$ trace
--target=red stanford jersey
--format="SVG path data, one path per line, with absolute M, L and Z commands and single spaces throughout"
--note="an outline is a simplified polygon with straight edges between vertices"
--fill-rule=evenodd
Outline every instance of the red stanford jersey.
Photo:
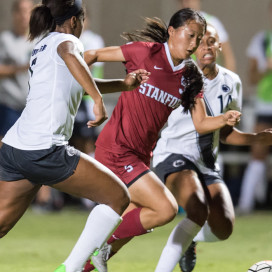
M 125 65 L 128 73 L 141 68 L 151 72 L 148 82 L 135 89 L 132 91 L 122 92 L 117 104 L 110 119 L 101 132 L 96 143 L 96 145 L 111 152 L 120 153 L 131 150 L 137 154 L 149 157 L 156 143 L 159 132 L 164 125 L 173 109 L 177 108 L 180 104 L 180 100 L 182 89 L 181 81 L 184 65 L 183 63 L 174 67 L 167 44 L 148 42 L 134 42 L 121 46 L 122 51 L 126 61 Z

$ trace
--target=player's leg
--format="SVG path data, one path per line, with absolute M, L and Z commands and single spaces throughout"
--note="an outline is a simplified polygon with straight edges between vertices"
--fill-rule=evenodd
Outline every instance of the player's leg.
M 172 220 L 176 215 L 178 208 L 177 204 L 173 196 L 153 172 L 150 171 L 142 176 L 128 188 L 131 196 L 131 203 L 124 214 L 122 223 L 120 225 L 116 230 L 108 241 L 108 242 L 113 248 L 110 257 L 133 237 L 145 234 L 154 228 L 165 224 Z M 96 267 L 105 267 L 100 271 L 106 271 L 106 260 L 102 253 L 97 257 L 92 257 L 92 261 Z M 93 268 L 90 265 L 86 265 L 84 271 L 92 271 Z
M 96 268 L 99 268 L 98 271 L 107 271 L 107 261 L 113 256 L 125 245 L 134 237 L 129 237 L 122 239 L 116 240 L 111 244 L 105 243 L 101 250 L 91 257 L 85 264 L 83 272 L 88 272 L 92 271 Z M 134 209 L 138 208 L 140 208 L 133 203 L 130 203 L 130 204 L 123 214 L 123 217 L 129 212 Z
M 74 174 L 64 181 L 51 186 L 66 193 L 79 197 L 83 197 L 94 201 L 100 204 L 93 209 L 88 218 L 84 229 L 72 251 L 64 263 L 57 271 L 67 271 L 65 272 L 81 271 L 83 266 L 88 258 L 94 251 L 102 246 L 121 221 L 120 216 L 129 204 L 129 195 L 127 190 L 123 183 L 107 168 L 95 160 L 82 153 L 80 159 Z
M 180 259 L 182 255 L 187 249 L 195 236 L 201 228 L 208 216 L 208 209 L 205 194 L 201 183 L 196 172 L 188 169 L 169 174 L 166 180 L 166 185 L 174 195 L 179 205 L 183 207 L 187 214 L 185 218 L 175 227 L 170 235 L 161 255 L 160 259 L 156 268 L 156 272 L 165 271 L 163 272 L 172 271 Z
M 126 151 L 121 154 L 110 153 L 98 148 L 96 151 L 96 158 L 104 164 L 112 168 L 113 172 L 118 174 L 121 179 L 127 186 L 131 196 L 131 203 L 124 216 L 122 224 L 118 228 L 112 237 L 110 243 L 117 239 L 114 238 L 122 239 L 139 235 L 146 233 L 151 228 L 162 225 L 173 219 L 177 211 L 177 204 L 174 198 L 167 188 L 163 185 L 159 179 L 148 167 L 149 159 L 145 157 L 140 158 L 136 153 Z
M 0 181 L 0 238 L 6 235 L 18 221 L 22 216 L 33 200 L 36 194 L 40 188 L 40 185 L 35 185 L 31 184 L 28 180 L 23 179 L 23 180 L 14 181 L 8 182 L 4 181 Z
M 224 183 L 215 183 L 208 186 L 208 190 L 210 195 L 209 206 L 210 211 L 208 219 L 208 224 L 210 227 L 212 234 L 207 230 L 206 233 L 206 238 L 204 234 L 204 241 L 208 242 L 212 242 L 217 240 L 211 235 L 213 234 L 218 238 L 216 239 L 223 240 L 228 239 L 231 234 L 232 234 L 234 225 L 235 217 L 234 209 L 231 197 L 229 191 L 227 187 Z M 196 241 L 197 238 L 193 240 Z
M 212 176 L 208 180 L 214 180 L 207 187 L 207 197 L 209 204 L 209 214 L 208 219 L 205 223 L 201 229 L 194 238 L 192 243 L 185 253 L 182 257 L 179 263 L 182 271 L 186 271 L 190 272 L 193 270 L 196 263 L 196 242 L 215 242 L 221 240 L 227 239 L 231 234 L 233 230 L 234 220 L 235 216 L 234 214 L 234 210 L 230 194 L 225 184 L 217 178 Z
M 116 240 L 132 237 L 143 234 L 155 227 L 161 226 L 171 221 L 175 216 L 178 209 L 177 204 L 173 196 L 154 173 L 150 171 L 141 177 L 128 188 L 131 196 L 131 203 L 127 212 L 123 217 L 123 221 L 116 231 L 110 242 L 110 243 Z M 131 208 L 136 206 L 140 208 L 131 209 Z
M 199 232 L 194 239 L 195 242 L 214 242 L 227 239 L 232 233 L 235 219 L 235 215 L 233 205 L 229 191 L 227 187 L 224 183 L 220 182 L 221 183 L 216 183 L 208 185 L 209 197 L 209 207 L 210 211 L 209 216 L 207 221 Z

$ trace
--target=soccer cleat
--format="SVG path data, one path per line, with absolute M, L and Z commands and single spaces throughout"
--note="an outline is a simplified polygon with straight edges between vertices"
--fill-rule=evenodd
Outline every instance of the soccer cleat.
M 193 271 L 194 268 L 196 264 L 196 242 L 192 241 L 191 245 L 189 246 L 187 250 L 181 258 L 179 262 L 179 266 L 180 266 L 182 272 L 189 272 Z
M 66 268 L 64 264 L 62 264 L 53 272 L 66 272 Z
M 101 249 L 94 252 L 94 253 L 91 257 L 91 263 L 95 268 L 94 272 L 95 271 L 102 272 L 106 272 L 108 271 L 107 266 L 107 262 L 110 256 L 112 246 L 106 243 L 105 243 Z

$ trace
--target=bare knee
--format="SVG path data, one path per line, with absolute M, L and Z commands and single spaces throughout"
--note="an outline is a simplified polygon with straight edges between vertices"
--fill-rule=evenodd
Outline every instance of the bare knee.
M 162 225 L 166 224 L 174 219 L 178 211 L 178 206 L 176 203 L 168 202 L 163 204 L 162 204 L 156 212 L 157 216 L 157 224 L 158 226 L 162 226 Z
M 230 218 L 223 218 L 225 219 L 215 220 L 210 220 L 208 221 L 210 226 L 213 233 L 217 238 L 221 240 L 225 240 L 229 238 L 231 235 L 233 231 L 234 225 L 234 220 Z

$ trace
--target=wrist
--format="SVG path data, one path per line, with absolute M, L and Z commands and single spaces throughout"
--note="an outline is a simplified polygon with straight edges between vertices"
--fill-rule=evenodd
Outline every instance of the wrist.
M 92 98 L 95 104 L 97 104 L 103 102 L 103 98 L 101 94 L 97 94 L 94 96 L 92 96 Z
M 226 113 L 225 113 L 220 116 L 222 117 L 221 121 L 223 125 L 227 125 L 228 117 Z

